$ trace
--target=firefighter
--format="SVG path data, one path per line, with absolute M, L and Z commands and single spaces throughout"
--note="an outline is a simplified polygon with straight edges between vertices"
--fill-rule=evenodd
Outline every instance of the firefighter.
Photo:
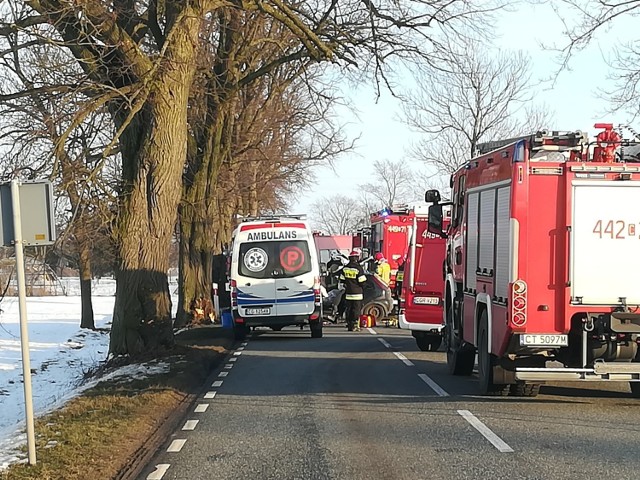
M 349 331 L 360 330 L 359 322 L 359 318 L 362 307 L 363 295 L 363 286 L 367 279 L 363 268 L 359 263 L 359 253 L 353 250 L 349 255 L 349 263 L 344 266 L 340 275 L 340 279 L 345 285 L 346 314 L 347 328 Z
M 391 268 L 389 264 L 382 253 L 379 252 L 375 254 L 376 269 L 376 273 L 385 284 L 389 285 L 390 282 Z

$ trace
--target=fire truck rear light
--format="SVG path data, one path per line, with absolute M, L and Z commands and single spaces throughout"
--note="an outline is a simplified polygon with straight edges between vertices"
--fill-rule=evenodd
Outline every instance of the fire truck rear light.
M 525 282 L 521 280 L 517 280 L 513 285 L 513 289 L 514 293 L 519 294 L 523 294 L 526 292 L 527 286 Z
M 526 316 L 522 313 L 515 313 L 512 318 L 512 322 L 515 326 L 520 327 L 524 326 L 526 322 Z
M 515 298 L 513 302 L 513 307 L 518 310 L 523 308 L 526 306 L 526 302 L 524 298 Z
M 240 317 L 238 317 L 235 319 L 235 323 L 243 324 L 244 323 L 244 319 Z
M 311 314 L 309 318 L 311 319 L 309 320 L 317 320 L 319 318 L 319 314 L 318 313 L 314 313 L 312 314 Z

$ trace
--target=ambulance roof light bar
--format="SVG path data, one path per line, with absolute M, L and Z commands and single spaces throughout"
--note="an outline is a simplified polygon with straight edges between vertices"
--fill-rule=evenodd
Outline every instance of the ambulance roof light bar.
M 241 222 L 260 221 L 270 221 L 276 223 L 280 222 L 284 220 L 289 220 L 293 219 L 302 221 L 307 219 L 307 214 L 281 214 L 279 215 L 269 215 L 249 216 L 243 217 L 238 214 L 238 218 Z

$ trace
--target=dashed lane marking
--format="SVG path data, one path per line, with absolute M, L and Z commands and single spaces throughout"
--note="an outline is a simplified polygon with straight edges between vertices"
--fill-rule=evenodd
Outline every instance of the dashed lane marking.
M 211 399 L 215 398 L 215 397 L 217 393 L 216 391 L 209 391 L 204 395 L 204 399 Z
M 443 389 L 427 375 L 423 373 L 417 375 L 435 392 L 440 396 L 443 397 L 447 397 L 450 395 Z
M 205 413 L 209 406 L 209 404 L 200 404 L 196 406 L 194 410 L 195 413 Z M 211 393 L 216 393 L 214 392 L 208 392 Z M 206 399 L 206 394 L 205 397 Z
M 218 376 L 220 377 L 224 377 L 228 376 L 229 372 L 223 371 L 224 372 L 220 372 Z
M 237 350 L 237 352 L 241 352 L 246 348 L 244 347 L 239 347 Z
M 233 353 L 233 355 L 238 356 L 242 354 L 242 351 L 237 351 Z
M 377 335 L 377 333 L 373 328 L 369 328 L 368 326 L 367 330 L 373 335 Z
M 470 424 L 477 430 L 496 448 L 503 453 L 509 453 L 514 452 L 514 450 L 482 422 L 469 411 L 467 410 L 458 410 L 457 413 L 461 415 Z
M 410 366 L 414 366 L 414 364 L 409 360 L 408 360 L 406 356 L 399 352 L 393 352 L 396 357 L 402 361 L 405 365 Z
M 168 453 L 176 453 L 181 451 L 186 442 L 186 439 L 175 439 L 177 440 L 173 440 L 167 450 Z
M 236 362 L 237 360 L 237 358 L 231 358 L 227 361 L 232 362 Z
M 248 342 L 244 342 L 240 345 L 243 347 L 246 347 L 248 344 Z
M 222 386 L 223 382 L 222 380 L 218 380 L 213 382 L 212 387 L 217 388 Z
M 182 428 L 183 431 L 191 431 L 195 430 L 196 427 L 199 421 L 200 420 L 187 420 Z
M 161 480 L 166 472 L 170 468 L 170 464 L 159 464 L 155 466 L 156 470 L 148 475 L 146 478 L 148 480 Z
M 391 348 L 391 346 L 385 339 L 378 337 L 378 340 L 387 348 Z
M 231 369 L 233 366 L 233 364 L 226 364 L 224 368 L 227 369 Z

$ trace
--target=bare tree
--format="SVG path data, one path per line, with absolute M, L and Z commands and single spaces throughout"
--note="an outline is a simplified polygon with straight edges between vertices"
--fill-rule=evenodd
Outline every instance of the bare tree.
M 536 131 L 549 117 L 546 111 L 529 107 L 533 94 L 530 75 L 529 58 L 520 52 L 506 53 L 482 50 L 476 43 L 466 43 L 461 46 L 452 46 L 451 55 L 443 62 L 444 68 L 440 70 L 433 69 L 421 70 L 417 79 L 418 90 L 405 100 L 404 109 L 407 123 L 425 136 L 412 150 L 415 157 L 433 166 L 442 174 L 450 174 L 471 157 L 476 156 L 478 143 L 498 137 L 505 138 Z
M 380 208 L 400 203 L 404 203 L 415 201 L 415 194 L 414 173 L 405 160 L 387 160 L 383 161 L 377 160 L 373 164 L 373 174 L 374 180 L 361 186 L 361 189 L 365 197 L 369 196 L 375 201 L 367 203 L 372 203 Z
M 38 91 L 37 86 L 47 81 L 55 85 L 62 85 L 70 79 L 77 78 L 79 70 L 74 59 L 60 49 L 46 44 L 35 46 L 28 53 L 20 50 L 16 34 L 10 34 L 0 39 L 0 48 L 5 47 L 11 54 L 0 57 L 0 65 L 4 74 L 0 90 L 22 90 L 29 93 L 0 103 L 0 162 L 4 167 L 7 178 L 31 178 L 47 176 L 53 180 L 59 197 L 58 202 L 63 208 L 58 220 L 62 221 L 56 248 L 59 252 L 50 252 L 50 256 L 63 255 L 77 265 L 80 278 L 81 304 L 81 328 L 95 329 L 91 294 L 92 256 L 97 244 L 101 246 L 100 259 L 113 258 L 108 242 L 113 213 L 110 209 L 116 197 L 110 182 L 113 178 L 105 174 L 116 160 L 112 157 L 103 158 L 102 152 L 110 140 L 111 124 L 105 109 L 93 111 L 61 142 L 62 135 L 73 120 L 76 105 L 84 100 L 72 89 L 44 92 Z
M 579 52 L 592 43 L 600 31 L 610 29 L 615 24 L 623 20 L 637 17 L 640 12 L 640 0 L 613 0 L 609 1 L 595 0 L 561 0 L 560 4 L 570 8 L 562 10 L 555 4 L 551 4 L 563 21 L 568 42 L 560 48 L 555 47 L 560 53 L 561 70 L 567 68 L 573 55 Z M 614 49 L 607 60 L 611 68 L 608 77 L 614 81 L 614 87 L 610 89 L 603 89 L 603 94 L 611 105 L 613 111 L 624 110 L 636 117 L 640 114 L 640 49 L 636 40 L 621 44 Z
M 306 2 L 250 0 L 241 2 L 210 0 L 181 1 L 131 0 L 6 0 L 0 27 L 0 35 L 17 35 L 17 49 L 26 50 L 45 42 L 71 52 L 83 74 L 71 84 L 55 87 L 47 83 L 35 86 L 37 92 L 75 88 L 87 98 L 61 137 L 60 145 L 89 113 L 106 106 L 116 127 L 104 155 L 118 147 L 122 162 L 122 180 L 118 190 L 117 233 L 119 264 L 113 321 L 109 351 L 114 355 L 150 352 L 173 345 L 171 306 L 167 276 L 169 252 L 174 232 L 188 150 L 191 146 L 189 116 L 200 55 L 203 51 L 222 52 L 207 76 L 211 80 L 209 92 L 218 108 L 212 118 L 214 134 L 206 140 L 214 146 L 209 155 L 215 161 L 206 165 L 204 174 L 214 178 L 223 162 L 229 159 L 230 145 L 217 141 L 232 133 L 233 125 L 228 125 L 227 95 L 288 63 L 297 63 L 301 69 L 311 63 L 332 62 L 360 74 L 367 72 L 386 85 L 392 60 L 412 61 L 420 57 L 433 65 L 443 59 L 442 39 L 460 37 L 466 29 L 479 30 L 485 15 L 500 7 L 500 0 L 483 2 L 438 0 L 379 1 L 358 0 Z M 291 34 L 292 41 L 280 43 L 280 57 L 248 68 L 235 54 L 233 35 L 237 36 L 244 15 L 263 14 L 274 24 L 283 25 Z M 5 93 L 4 100 L 31 93 L 24 90 Z M 253 47 L 258 49 L 272 42 L 268 36 Z M 194 142 L 197 149 L 204 143 Z M 205 182 L 205 193 L 211 185 Z
M 335 235 L 343 235 L 355 233 L 358 228 L 364 224 L 363 212 L 361 203 L 356 199 L 341 194 L 330 197 L 326 197 L 319 200 L 312 205 L 312 210 L 314 214 L 316 227 L 328 234 Z

